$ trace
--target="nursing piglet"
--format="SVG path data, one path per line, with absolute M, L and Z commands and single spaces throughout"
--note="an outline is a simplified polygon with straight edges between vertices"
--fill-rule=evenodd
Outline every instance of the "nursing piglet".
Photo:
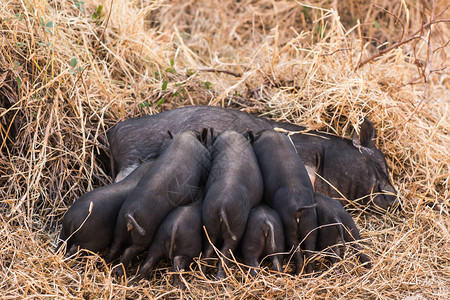
M 110 244 L 112 240 L 117 218 L 122 205 L 129 193 L 133 190 L 144 175 L 149 171 L 153 161 L 149 161 L 142 164 L 122 181 L 98 188 L 87 193 L 76 200 L 65 214 L 62 221 L 62 227 L 59 239 L 61 240 L 58 246 L 58 251 L 65 240 L 67 242 L 66 249 L 68 255 L 74 254 L 78 248 L 89 250 L 93 252 L 101 251 L 107 248 Z
M 282 272 L 282 253 L 285 249 L 285 245 L 284 234 L 281 220 L 277 212 L 266 205 L 260 204 L 251 210 L 247 222 L 246 230 L 241 242 L 241 249 L 245 264 L 251 267 L 250 272 L 250 276 L 256 276 L 257 273 L 255 269 L 259 267 L 259 259 L 264 256 L 270 256 L 270 260 L 272 261 L 272 269 L 278 272 Z
M 315 250 L 317 234 L 316 230 L 317 224 L 317 219 L 313 194 L 313 188 L 304 165 L 288 137 L 277 132 L 268 130 L 260 133 L 256 136 L 253 144 L 253 148 L 257 158 L 264 182 L 264 202 L 270 205 L 279 214 L 283 224 L 287 247 L 295 251 L 293 257 L 296 268 L 296 273 L 300 273 L 303 268 L 303 258 L 300 252 L 295 250 L 299 246 L 299 242 L 303 240 L 302 246 L 307 258 L 311 256 L 313 251 Z M 308 263 L 306 267 L 306 272 L 312 272 L 314 268 L 312 263 Z
M 248 216 L 250 209 L 258 204 L 262 198 L 263 182 L 256 158 L 249 142 L 243 135 L 232 131 L 225 131 L 216 138 L 211 148 L 212 165 L 206 186 L 206 194 L 202 210 L 203 222 L 211 243 L 205 239 L 204 255 L 206 259 L 211 258 L 214 252 L 212 244 L 218 247 L 225 258 L 219 262 L 216 279 L 225 278 L 224 264 L 228 266 L 228 260 L 231 256 L 230 251 L 234 251 L 244 233 Z
M 159 225 L 170 211 L 179 206 L 188 204 L 197 199 L 203 185 L 206 180 L 211 161 L 209 152 L 204 145 L 208 133 L 206 129 L 200 134 L 193 131 L 183 131 L 175 136 L 165 150 L 155 161 L 150 173 L 145 176 L 128 196 L 119 213 L 114 235 L 114 240 L 106 260 L 111 263 L 121 252 L 125 248 L 120 261 L 125 268 L 134 257 L 148 248 Z M 124 273 L 121 268 L 115 271 L 119 277 Z
M 362 246 L 357 242 L 360 238 L 359 230 L 351 216 L 343 207 L 340 202 L 336 200 L 315 192 L 314 197 L 317 204 L 316 208 L 318 223 L 320 227 L 317 240 L 317 247 L 320 252 L 329 248 L 333 254 L 328 257 L 332 264 L 338 259 L 335 257 L 340 255 L 337 243 L 340 237 L 345 247 L 345 242 L 352 242 L 352 246 L 358 251 L 357 255 L 360 262 L 365 263 L 364 267 L 371 268 L 370 258 L 366 254 L 362 253 Z
M 198 257 L 202 249 L 202 225 L 201 212 L 202 202 L 199 200 L 189 205 L 179 207 L 170 212 L 161 224 L 156 232 L 155 237 L 149 248 L 148 255 L 141 267 L 138 274 L 138 279 L 143 277 L 147 278 L 161 259 L 166 258 L 170 259 L 173 264 L 173 271 L 178 272 L 185 269 L 194 257 Z M 178 287 L 185 288 L 179 276 L 174 277 L 173 284 Z

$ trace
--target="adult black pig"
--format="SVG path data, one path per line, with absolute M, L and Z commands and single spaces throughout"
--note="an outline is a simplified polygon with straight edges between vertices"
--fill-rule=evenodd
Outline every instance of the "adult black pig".
M 206 180 L 211 161 L 210 153 L 204 146 L 208 132 L 205 128 L 200 135 L 193 131 L 183 131 L 176 135 L 163 153 L 155 161 L 150 173 L 143 177 L 136 187 L 127 197 L 119 213 L 114 235 L 114 240 L 105 261 L 110 262 L 117 257 L 122 249 L 126 247 L 120 261 L 125 269 L 131 259 L 148 247 L 153 238 L 155 231 L 168 213 L 178 206 L 187 204 L 198 198 L 201 191 L 201 187 Z M 116 270 L 117 275 L 122 275 L 122 267 Z
M 85 249 L 95 252 L 101 251 L 107 248 L 111 243 L 118 214 L 124 201 L 129 193 L 133 190 L 141 179 L 149 170 L 153 162 L 147 161 L 141 165 L 123 180 L 91 191 L 78 198 L 71 206 L 64 216 L 62 222 L 62 227 L 59 239 L 61 240 L 58 246 L 58 250 L 62 245 L 67 240 L 66 250 L 68 255 L 74 254 L 78 248 Z
M 213 257 L 214 250 L 211 243 L 217 246 L 220 241 L 222 245 L 219 249 L 225 258 L 219 262 L 217 275 L 218 279 L 225 277 L 224 264 L 228 266 L 228 260 L 231 256 L 230 251 L 234 251 L 244 233 L 249 212 L 251 208 L 255 206 L 261 201 L 263 190 L 263 182 L 256 158 L 249 141 L 241 134 L 231 131 L 225 131 L 216 138 L 211 148 L 212 163 L 211 170 L 205 188 L 206 194 L 202 210 L 203 223 L 206 229 L 210 242 L 205 240 L 204 255 L 206 259 Z
M 264 194 L 263 201 L 268 204 L 279 214 L 283 224 L 287 247 L 293 250 L 293 256 L 297 274 L 303 270 L 303 257 L 301 253 L 298 249 L 299 241 L 303 241 L 302 246 L 306 257 L 309 258 L 315 249 L 317 233 L 316 229 L 317 225 L 317 219 L 313 192 L 313 188 L 304 165 L 291 142 L 287 136 L 271 130 L 266 130 L 257 135 L 253 144 L 253 148 L 263 177 L 264 187 Z M 312 263 L 309 260 L 306 266 L 306 271 L 310 273 L 314 270 Z
M 354 221 L 350 215 L 337 200 L 315 193 L 314 197 L 317 205 L 316 208 L 318 224 L 320 226 L 317 239 L 317 250 L 322 251 L 327 250 L 332 252 L 328 259 L 333 263 L 335 263 L 340 253 L 337 243 L 340 237 L 345 247 L 345 242 L 352 243 L 351 245 L 358 251 L 357 256 L 360 262 L 364 264 L 365 267 L 370 268 L 371 266 L 370 259 L 366 254 L 362 253 L 362 248 L 358 241 L 360 237 L 359 231 Z
M 285 251 L 285 244 L 283 226 L 278 213 L 266 205 L 260 204 L 251 210 L 248 218 L 245 232 L 241 244 L 241 249 L 244 260 L 244 264 L 250 266 L 250 275 L 255 277 L 257 273 L 255 269 L 259 267 L 259 259 L 264 256 L 269 256 L 272 263 L 272 269 L 278 272 L 282 272 L 282 255 L 281 253 Z
M 138 274 L 138 279 L 148 277 L 161 259 L 166 258 L 170 259 L 173 264 L 173 271 L 178 272 L 184 270 L 192 259 L 199 256 L 202 249 L 202 222 L 201 213 L 202 203 L 200 199 L 189 205 L 179 207 L 170 212 L 161 224 L 156 232 L 155 237 L 149 248 L 148 255 L 141 267 Z M 176 276 L 172 282 L 176 287 L 185 288 L 180 277 Z
M 329 134 L 312 131 L 304 134 L 300 133 L 290 136 L 302 160 L 305 164 L 314 187 L 316 191 L 331 197 L 341 197 L 330 184 L 340 191 L 346 198 L 352 200 L 366 197 L 361 202 L 366 203 L 370 201 L 368 195 L 374 193 L 373 203 L 384 209 L 388 209 L 397 203 L 396 191 L 390 181 L 385 159 L 381 151 L 377 149 L 373 141 L 375 137 L 375 131 L 371 122 L 366 118 L 361 125 L 359 137 L 355 132 L 353 140 L 345 139 Z M 175 133 L 186 129 L 197 130 L 206 127 L 211 127 L 218 133 L 227 130 L 233 130 L 239 132 L 250 130 L 254 132 L 279 127 L 292 131 L 304 131 L 304 127 L 288 123 L 277 122 L 232 109 L 206 106 L 191 106 L 176 109 L 158 114 L 129 119 L 116 124 L 108 131 L 113 176 L 116 175 L 116 181 L 121 180 L 142 161 L 159 155 L 169 139 L 166 133 L 168 129 Z

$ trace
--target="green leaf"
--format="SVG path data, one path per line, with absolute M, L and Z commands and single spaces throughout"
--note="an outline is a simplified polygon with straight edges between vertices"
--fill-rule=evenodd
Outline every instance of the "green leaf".
M 77 59 L 76 58 L 72 58 L 70 61 L 70 64 L 72 68 L 76 68 L 75 67 L 77 64 Z
M 206 88 L 209 89 L 211 89 L 213 85 L 211 82 L 207 81 L 204 82 Z
M 163 82 L 162 86 L 162 90 L 165 91 L 166 90 L 168 85 L 168 81 L 167 80 Z
M 20 77 L 18 76 L 17 75 L 15 79 L 18 86 L 18 89 L 21 89 L 22 85 L 22 81 Z
M 54 27 L 54 23 L 55 22 L 51 21 L 47 23 L 46 24 L 45 26 L 49 28 L 53 28 Z
M 171 59 L 170 62 L 170 66 L 172 66 L 173 68 L 174 64 L 174 59 Z
M 174 68 L 167 68 L 166 71 L 167 72 L 174 74 L 178 73 L 177 72 Z
M 144 108 L 151 105 L 151 104 L 145 101 L 141 103 L 138 105 L 142 108 Z
M 159 107 L 164 103 L 165 99 L 163 98 L 162 98 L 157 102 L 157 106 Z
M 102 15 L 102 11 L 103 7 L 102 5 L 98 5 L 98 6 L 95 12 L 93 13 L 92 17 L 95 21 L 96 20 L 100 19 Z

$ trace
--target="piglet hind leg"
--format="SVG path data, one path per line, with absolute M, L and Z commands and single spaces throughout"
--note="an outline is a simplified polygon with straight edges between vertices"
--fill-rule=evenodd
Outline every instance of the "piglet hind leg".
M 305 269 L 306 273 L 310 274 L 315 272 L 315 265 L 313 260 L 313 256 L 316 246 L 317 237 L 318 233 L 316 229 L 317 227 L 316 215 L 315 210 L 312 214 L 308 215 L 303 218 L 306 222 L 305 222 L 308 226 L 300 229 L 300 240 L 303 240 L 302 246 L 304 250 L 305 258 L 305 262 L 306 264 Z
M 351 247 L 354 248 L 357 252 L 357 257 L 360 263 L 364 265 L 363 266 L 367 268 L 371 268 L 372 267 L 371 260 L 367 255 L 363 253 L 362 248 L 362 247 L 358 242 L 358 240 L 357 239 Z
M 112 262 L 118 258 L 123 247 L 124 246 L 122 240 L 118 239 L 114 239 L 113 243 L 110 248 L 105 258 L 105 262 L 108 264 Z
M 155 267 L 158 263 L 163 257 L 164 256 L 162 252 L 163 251 L 158 251 L 150 248 L 148 255 L 146 259 L 140 268 L 137 276 L 134 281 L 138 281 L 143 278 L 148 279 L 151 275 L 151 274 Z
M 202 273 L 206 274 L 207 270 L 207 264 L 213 256 L 214 252 L 214 248 L 212 244 L 211 245 L 212 241 L 211 242 L 206 240 L 204 243 L 203 248 L 203 260 L 205 260 L 205 264 L 202 264 L 201 269 Z
M 124 271 L 133 258 L 137 256 L 137 255 L 144 250 L 140 247 L 136 246 L 132 246 L 128 247 L 124 252 L 121 258 L 120 263 L 120 264 L 113 269 L 113 274 L 117 277 L 121 277 L 125 275 Z
M 231 251 L 232 251 L 236 248 L 238 244 L 238 240 L 234 240 L 230 238 L 230 239 L 225 240 L 223 246 L 221 250 L 221 254 L 224 256 L 219 258 L 218 272 L 217 271 L 216 279 L 219 280 L 225 278 L 225 267 L 229 267 L 229 260 L 231 257 Z
M 251 277 L 256 277 L 256 276 L 258 273 L 259 268 L 258 257 L 258 256 L 252 254 L 250 255 L 246 254 L 244 257 L 244 264 L 250 267 L 249 269 L 249 273 Z
M 191 260 L 188 256 L 175 256 L 173 259 L 173 272 L 177 272 L 178 273 L 185 270 Z M 175 274 L 173 277 L 172 281 L 172 285 L 178 288 L 183 290 L 186 289 L 186 285 L 184 283 L 182 279 L 182 275 L 180 274 Z
M 282 264 L 282 257 L 281 259 L 280 255 L 274 255 L 271 257 L 272 263 L 272 270 L 281 273 L 283 271 Z
M 298 241 L 296 237 L 296 232 L 294 231 L 290 231 L 292 232 L 286 232 L 286 236 L 287 244 L 290 247 L 292 255 L 291 256 L 294 263 L 295 269 L 295 274 L 299 274 L 303 271 L 304 263 L 303 256 L 300 249 Z
M 359 231 L 355 224 L 353 220 L 350 216 L 346 216 L 346 218 L 344 221 L 348 228 L 344 228 L 343 226 L 339 226 L 341 238 L 345 246 L 345 242 L 352 243 L 351 246 L 353 248 L 357 251 L 357 256 L 359 261 L 367 268 L 371 268 L 372 266 L 370 258 L 362 252 L 362 247 L 359 243 L 360 237 Z

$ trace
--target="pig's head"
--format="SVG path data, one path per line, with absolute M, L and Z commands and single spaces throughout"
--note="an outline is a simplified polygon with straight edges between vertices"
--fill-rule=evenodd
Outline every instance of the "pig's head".
M 397 206 L 399 202 L 396 191 L 389 178 L 389 174 L 387 164 L 383 153 L 374 145 L 375 131 L 374 126 L 366 117 L 361 125 L 359 135 L 355 132 L 352 141 L 345 141 L 349 145 L 345 147 L 336 143 L 328 149 L 328 153 L 323 162 L 323 176 L 331 185 L 321 181 L 316 190 L 333 197 L 341 197 L 340 192 L 350 200 L 361 199 L 362 204 L 367 204 L 371 201 L 376 206 L 384 210 Z
M 370 190 L 373 193 L 371 199 L 375 205 L 385 210 L 397 205 L 399 201 L 397 196 L 397 192 L 390 181 L 388 167 L 383 153 L 378 148 L 377 150 L 374 140 L 376 132 L 372 123 L 366 117 L 360 127 L 360 133 L 359 137 L 355 131 L 352 142 L 354 147 L 362 154 L 358 159 L 363 165 L 367 166 L 367 178 L 360 178 L 358 184 L 366 191 Z

